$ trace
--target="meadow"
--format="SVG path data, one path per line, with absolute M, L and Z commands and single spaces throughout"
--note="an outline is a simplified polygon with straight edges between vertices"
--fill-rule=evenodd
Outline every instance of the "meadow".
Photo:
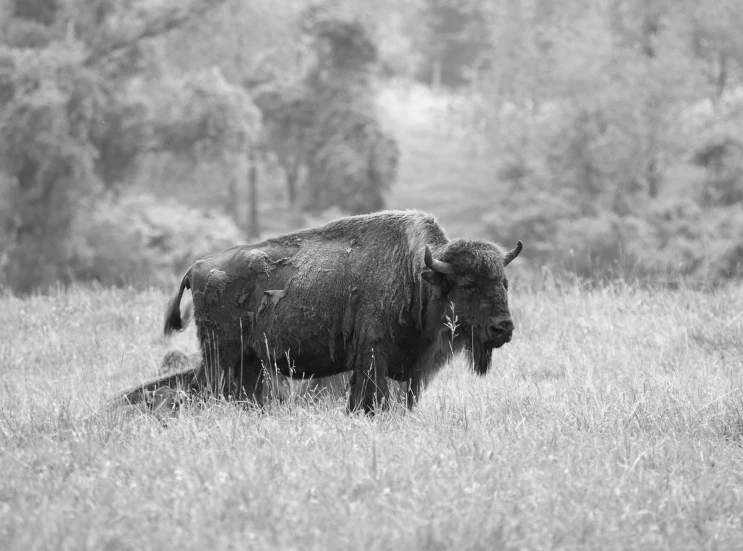
M 591 289 L 546 285 L 540 291 L 520 288 L 515 280 L 510 300 L 517 329 L 512 343 L 495 352 L 493 368 L 485 379 L 473 375 L 462 357 L 443 370 L 412 413 L 396 407 L 373 418 L 346 414 L 343 395 L 316 398 L 298 390 L 260 410 L 222 402 L 193 405 L 170 417 L 107 408 L 108 400 L 129 387 L 155 376 L 163 353 L 173 348 L 195 352 L 194 327 L 168 341 L 161 336 L 161 315 L 168 296 L 160 291 L 95 288 L 58 289 L 47 296 L 0 297 L 0 543 L 3 549 L 631 549 L 741 549 L 743 537 L 743 285 L 707 292 L 691 290 L 652 291 L 621 284 Z

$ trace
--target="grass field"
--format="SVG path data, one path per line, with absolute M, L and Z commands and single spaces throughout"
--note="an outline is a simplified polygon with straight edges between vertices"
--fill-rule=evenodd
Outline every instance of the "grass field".
M 742 549 L 743 540 L 743 285 L 708 294 L 687 290 L 655 293 L 621 286 L 589 291 L 577 287 L 536 292 L 515 288 L 510 297 L 517 328 L 513 342 L 496 352 L 493 371 L 484 379 L 473 376 L 461 358 L 444 370 L 412 414 L 396 409 L 373 418 L 345 415 L 342 396 L 314 401 L 299 395 L 259 412 L 222 402 L 191 408 L 168 420 L 136 412 L 107 412 L 105 401 L 125 388 L 154 376 L 163 354 L 172 347 L 195 351 L 193 328 L 169 342 L 160 336 L 161 314 L 167 297 L 159 291 L 83 290 L 60 291 L 46 297 L 0 299 L 0 549 L 579 549 Z

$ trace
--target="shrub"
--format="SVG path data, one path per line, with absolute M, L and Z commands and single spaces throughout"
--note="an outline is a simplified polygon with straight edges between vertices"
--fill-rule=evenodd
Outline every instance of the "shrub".
M 527 207 L 512 207 L 483 219 L 493 238 L 504 244 L 522 238 L 525 243 L 524 256 L 538 265 L 548 266 L 555 271 L 574 275 L 586 280 L 597 280 L 617 277 L 632 280 L 676 282 L 681 278 L 701 284 L 714 285 L 743 276 L 743 211 L 734 206 L 703 209 L 690 198 L 673 198 L 652 204 L 634 213 L 622 215 L 609 211 L 585 215 L 575 214 L 575 207 L 559 196 L 541 196 Z
M 73 279 L 84 280 L 91 279 L 107 284 L 147 285 L 165 283 L 172 284 L 173 280 L 194 261 L 204 256 L 245 242 L 244 234 L 227 215 L 212 212 L 204 213 L 173 201 L 168 202 L 146 195 L 123 196 L 119 201 L 105 199 L 94 213 L 78 222 L 75 253 L 71 268 Z

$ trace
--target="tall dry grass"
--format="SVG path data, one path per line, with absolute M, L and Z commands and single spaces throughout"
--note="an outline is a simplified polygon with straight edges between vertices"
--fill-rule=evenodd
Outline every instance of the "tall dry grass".
M 654 292 L 618 285 L 599 289 L 515 290 L 510 295 L 517 328 L 513 342 L 496 352 L 493 370 L 485 379 L 474 376 L 461 358 L 442 371 L 415 411 L 407 414 L 398 408 L 373 418 L 345 414 L 343 396 L 315 400 L 299 392 L 260 411 L 218 402 L 192 406 L 173 418 L 106 411 L 105 401 L 127 387 L 154 376 L 163 354 L 172 347 L 196 351 L 193 328 L 169 342 L 160 337 L 161 313 L 167 297 L 157 291 L 78 289 L 27 298 L 0 297 L 0 546 L 4 549 L 505 549 L 740 549 L 743 542 L 743 285 L 706 293 L 689 290 Z

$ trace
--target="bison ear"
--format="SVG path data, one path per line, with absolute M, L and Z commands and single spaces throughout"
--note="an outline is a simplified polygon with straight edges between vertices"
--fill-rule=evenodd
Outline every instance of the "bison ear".
M 436 272 L 432 270 L 426 270 L 421 273 L 421 278 L 430 284 L 442 288 L 444 288 L 446 284 L 446 279 L 444 275 Z

